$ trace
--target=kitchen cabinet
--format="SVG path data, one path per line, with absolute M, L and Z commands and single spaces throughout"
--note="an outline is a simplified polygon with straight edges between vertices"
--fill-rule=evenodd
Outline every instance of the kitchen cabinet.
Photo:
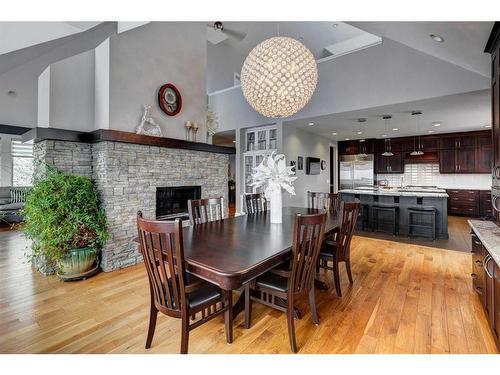
M 475 217 L 479 216 L 479 205 L 480 195 L 478 190 L 452 189 L 448 189 L 447 192 L 449 196 L 448 201 L 448 214 L 453 215 Z
M 489 326 L 496 342 L 497 348 L 500 348 L 500 267 L 491 256 L 488 251 L 481 242 L 473 230 L 471 234 L 472 240 L 472 267 L 471 272 L 473 287 L 479 298 L 486 314 Z
M 339 142 L 339 151 L 340 155 L 355 155 L 359 153 L 359 142 L 358 140 L 354 140 L 352 141 L 345 141 Z
M 483 264 L 485 256 L 486 256 L 484 247 L 477 236 L 472 231 L 472 244 L 471 248 L 472 262 L 472 271 L 471 275 L 473 283 L 473 289 L 478 295 L 484 308 L 486 301 L 486 292 L 485 290 L 486 286 L 485 273 L 483 268 Z
M 493 160 L 492 139 L 491 134 L 486 133 L 477 137 L 477 144 L 475 162 L 476 162 L 475 169 L 476 173 L 490 173 L 493 165 Z
M 375 173 L 384 174 L 392 174 L 390 173 L 399 174 L 404 173 L 404 160 L 403 155 L 400 151 L 392 156 L 383 156 L 379 153 L 376 154 L 375 159 Z
M 491 218 L 493 215 L 492 201 L 491 194 L 491 190 L 481 190 L 479 193 L 479 216 L 482 218 Z
M 461 135 L 454 135 L 450 136 L 443 136 L 440 140 L 440 173 L 476 173 L 476 151 L 477 147 L 476 142 L 478 138 L 474 135 L 467 136 Z

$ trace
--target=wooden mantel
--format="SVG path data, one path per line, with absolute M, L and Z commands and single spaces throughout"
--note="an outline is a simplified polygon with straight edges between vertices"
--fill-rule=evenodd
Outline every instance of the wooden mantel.
M 143 145 L 199 151 L 226 154 L 235 154 L 235 148 L 195 142 L 163 137 L 158 137 L 143 135 L 127 132 L 108 129 L 102 129 L 91 132 L 83 132 L 61 129 L 36 127 L 23 134 L 22 138 L 22 142 L 31 141 L 35 143 L 45 140 L 54 140 L 78 142 L 95 143 L 106 141 L 110 141 Z

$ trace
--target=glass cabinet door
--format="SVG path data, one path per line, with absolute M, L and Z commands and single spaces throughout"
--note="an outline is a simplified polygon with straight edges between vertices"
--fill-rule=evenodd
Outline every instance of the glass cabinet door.
M 266 150 L 267 148 L 267 130 L 259 130 L 258 133 L 258 150 Z
M 250 185 L 253 181 L 252 177 L 253 169 L 252 171 L 253 165 L 253 156 L 245 156 L 245 193 L 252 193 L 253 191 L 253 186 Z
M 270 129 L 269 132 L 269 149 L 272 150 L 276 150 L 277 148 L 277 129 Z
M 246 136 L 246 151 L 254 151 L 255 149 L 255 133 L 253 132 L 248 132 Z

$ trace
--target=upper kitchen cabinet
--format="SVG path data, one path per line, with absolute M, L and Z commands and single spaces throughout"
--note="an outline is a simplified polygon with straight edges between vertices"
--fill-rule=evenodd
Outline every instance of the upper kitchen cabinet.
M 491 54 L 491 96 L 492 116 L 491 120 L 492 130 L 492 155 L 493 185 L 497 185 L 500 178 L 500 22 L 495 22 L 495 23 L 485 47 L 485 52 Z
M 477 173 L 490 173 L 493 165 L 493 158 L 492 139 L 491 134 L 487 133 L 481 135 L 477 137 L 477 146 L 475 160 L 476 165 L 475 169 Z
M 368 154 L 374 154 L 375 150 L 374 149 L 374 139 L 367 139 L 365 140 L 358 140 L 342 141 L 338 143 L 339 155 L 347 155 Z

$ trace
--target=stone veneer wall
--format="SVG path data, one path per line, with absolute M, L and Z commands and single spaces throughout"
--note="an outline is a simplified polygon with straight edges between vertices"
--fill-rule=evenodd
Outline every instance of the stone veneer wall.
M 214 196 L 223 196 L 225 201 L 225 212 L 227 216 L 228 155 L 196 151 L 130 144 L 109 141 L 92 144 L 58 141 L 43 141 L 35 144 L 35 160 L 44 160 L 62 170 L 90 177 L 94 180 L 101 197 L 108 223 L 108 231 L 111 236 L 103 250 L 101 267 L 106 272 L 130 266 L 142 261 L 137 245 L 133 240 L 137 235 L 136 220 L 137 210 L 142 210 L 146 218 L 154 218 L 156 205 L 156 187 L 185 186 L 200 185 L 202 198 Z
M 35 162 L 39 161 L 43 161 L 48 164 L 54 166 L 59 170 L 88 177 L 92 177 L 92 145 L 88 143 L 78 142 L 72 142 L 48 140 L 35 143 L 33 151 L 36 169 L 35 173 L 37 174 L 45 170 L 44 166 Z

